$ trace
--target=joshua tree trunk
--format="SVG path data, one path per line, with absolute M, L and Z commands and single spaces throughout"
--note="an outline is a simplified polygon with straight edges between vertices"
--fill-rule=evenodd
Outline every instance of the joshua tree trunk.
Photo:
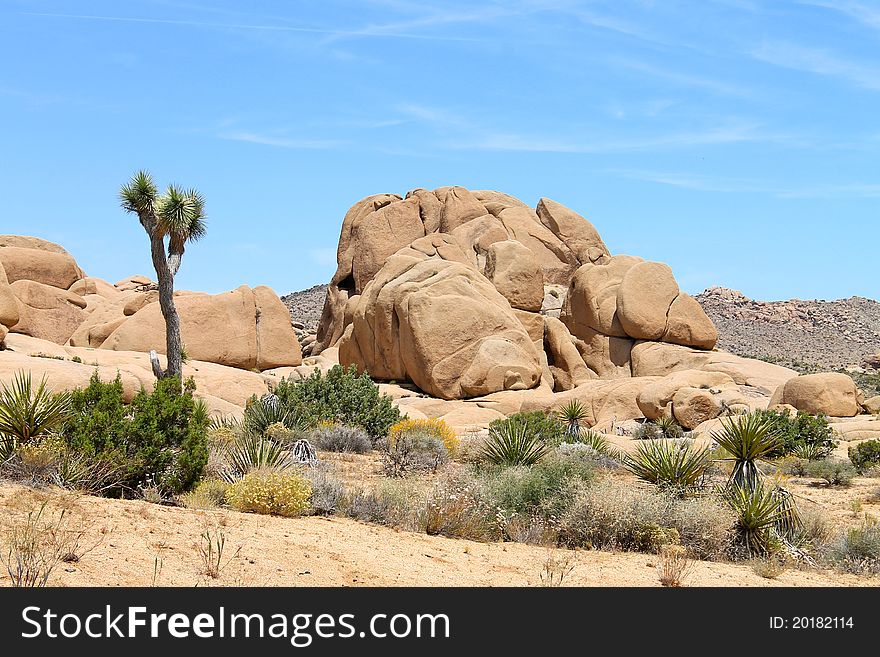
M 153 360 L 151 356 L 153 370 L 158 378 L 182 377 L 182 369 L 180 321 L 174 301 L 174 275 L 169 265 L 162 236 L 157 232 L 155 219 L 147 215 L 141 218 L 141 222 L 150 237 L 152 261 L 157 274 L 159 291 L 159 302 L 166 326 L 166 345 L 167 367 L 163 373 L 157 359 Z

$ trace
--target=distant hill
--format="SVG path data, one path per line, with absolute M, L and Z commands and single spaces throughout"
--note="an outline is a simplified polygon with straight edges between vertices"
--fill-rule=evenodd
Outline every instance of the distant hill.
M 321 315 L 328 285 L 322 284 L 301 291 L 293 292 L 281 297 L 282 302 L 286 305 L 291 314 L 292 322 L 301 324 L 305 331 L 309 333 L 316 332 Z
M 719 330 L 719 348 L 741 355 L 771 360 L 801 371 L 841 369 L 873 371 L 880 368 L 880 302 L 861 297 L 830 301 L 818 300 L 794 300 L 773 302 L 756 301 L 735 290 L 717 287 L 706 290 L 695 297 Z

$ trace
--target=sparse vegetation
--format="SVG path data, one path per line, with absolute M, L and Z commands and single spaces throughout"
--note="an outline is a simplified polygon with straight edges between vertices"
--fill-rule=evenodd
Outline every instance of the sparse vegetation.
M 334 424 L 315 428 L 309 435 L 309 440 L 319 449 L 327 451 L 362 454 L 369 452 L 372 448 L 370 437 L 360 428 Z
M 660 565 L 658 573 L 660 583 L 663 587 L 670 588 L 681 588 L 684 580 L 693 566 L 693 562 L 688 557 L 686 548 L 678 545 L 666 545 L 661 548 L 660 553 Z
M 847 487 L 851 485 L 852 480 L 856 473 L 855 468 L 847 462 L 836 460 L 828 459 L 826 460 L 809 462 L 806 467 L 806 475 L 815 478 L 823 480 L 828 486 L 837 487 Z
M 526 435 L 538 441 L 551 445 L 556 445 L 565 440 L 566 434 L 566 428 L 555 415 L 542 411 L 532 411 L 513 414 L 506 418 L 493 421 L 489 426 L 490 435 L 494 432 L 504 432 L 508 435 L 515 435 L 521 431 Z
M 64 422 L 69 414 L 70 399 L 67 393 L 54 394 L 48 389 L 46 378 L 42 379 L 38 385 L 34 386 L 30 372 L 18 372 L 10 384 L 0 383 L 0 460 L 9 456 L 18 445 L 24 445 L 54 430 Z
M 386 475 L 390 477 L 403 477 L 413 473 L 434 473 L 443 464 L 449 461 L 450 457 L 448 450 L 442 441 L 433 435 L 416 431 L 405 433 L 400 433 L 393 441 L 386 439 L 379 443 L 383 453 L 383 462 Z
M 298 473 L 291 471 L 281 472 L 273 470 L 253 470 L 228 487 L 226 494 L 226 500 L 233 509 L 245 512 L 292 517 L 301 515 L 309 509 L 312 490 L 310 481 Z
M 398 422 L 391 427 L 388 434 L 388 442 L 391 446 L 399 437 L 418 435 L 428 438 L 433 438 L 441 441 L 450 456 L 454 456 L 459 448 L 460 442 L 454 430 L 443 420 L 434 418 L 413 420 L 408 418 Z

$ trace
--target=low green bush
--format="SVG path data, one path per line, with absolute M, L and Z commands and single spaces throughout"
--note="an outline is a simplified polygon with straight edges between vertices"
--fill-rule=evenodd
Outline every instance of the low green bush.
M 372 448 L 370 437 L 361 428 L 333 424 L 335 425 L 320 426 L 316 428 L 309 434 L 308 438 L 317 448 L 325 451 L 362 454 L 369 452 Z
M 871 439 L 860 443 L 849 448 L 848 453 L 849 458 L 856 470 L 861 474 L 865 473 L 880 464 L 880 440 Z
M 806 466 L 806 476 L 824 480 L 829 486 L 840 487 L 846 487 L 850 485 L 854 476 L 856 475 L 856 470 L 852 465 L 844 461 L 826 459 L 828 460 L 815 461 L 809 462 Z
M 866 520 L 861 526 L 850 528 L 842 532 L 827 548 L 827 556 L 831 563 L 843 571 L 858 574 L 872 574 L 880 572 L 880 524 L 875 520 Z
M 274 391 L 282 409 L 293 417 L 301 418 L 308 425 L 314 427 L 322 421 L 361 427 L 371 438 L 374 443 L 387 436 L 390 427 L 401 419 L 400 410 L 392 404 L 392 397 L 380 393 L 379 389 L 366 372 L 359 375 L 354 364 L 347 369 L 337 364 L 324 375 L 316 369 L 308 378 L 300 381 L 281 380 Z
M 128 406 L 124 404 L 121 377 L 110 383 L 103 383 L 95 373 L 86 389 L 73 391 L 70 395 L 71 414 L 58 432 L 71 449 L 99 460 L 120 465 L 119 485 L 108 492 L 123 494 L 154 484 L 165 494 L 176 494 L 190 489 L 199 479 L 208 460 L 207 439 L 208 413 L 203 404 L 193 398 L 194 385 L 190 379 L 182 388 L 179 378 L 157 380 L 152 392 L 141 390 Z
M 758 410 L 755 415 L 764 419 L 768 424 L 770 433 L 779 438 L 780 444 L 772 453 L 768 454 L 768 458 L 775 458 L 798 452 L 806 457 L 817 459 L 825 458 L 834 450 L 837 444 L 833 437 L 833 431 L 829 425 L 827 417 L 821 415 L 815 416 L 799 411 L 795 417 L 790 417 L 787 413 L 768 410 Z
M 450 461 L 450 454 L 442 441 L 432 435 L 421 432 L 410 432 L 398 435 L 393 442 L 386 439 L 380 441 L 379 446 L 383 452 L 382 457 L 384 469 L 387 476 L 392 477 L 404 477 L 413 473 L 434 473 L 442 465 Z

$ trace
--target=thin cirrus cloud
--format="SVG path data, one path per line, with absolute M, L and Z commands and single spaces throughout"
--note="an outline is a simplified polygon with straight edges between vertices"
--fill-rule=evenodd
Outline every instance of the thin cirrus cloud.
M 749 55 L 758 60 L 780 67 L 822 75 L 840 78 L 869 90 L 880 90 L 880 67 L 844 59 L 824 49 L 809 48 L 788 42 L 766 42 L 749 51 Z
M 849 183 L 790 186 L 779 183 L 772 183 L 762 179 L 735 177 L 711 176 L 682 172 L 668 172 L 633 169 L 605 169 L 603 173 L 695 191 L 725 193 L 759 193 L 785 199 L 875 198 L 880 196 L 880 184 L 868 183 Z
M 697 131 L 679 132 L 633 139 L 621 139 L 617 140 L 597 139 L 593 140 L 549 137 L 498 133 L 490 134 L 474 139 L 450 144 L 450 148 L 462 150 L 472 149 L 477 150 L 564 153 L 607 153 L 652 151 L 701 145 L 726 144 L 749 142 L 782 142 L 790 140 L 788 136 L 762 132 L 757 125 L 743 124 Z
M 223 29 L 305 33 L 335 37 L 367 37 L 466 42 L 478 40 L 454 35 L 444 35 L 417 33 L 408 33 L 399 31 L 367 29 L 351 30 L 316 28 L 285 25 L 229 23 L 158 18 L 56 13 L 41 12 L 19 12 L 23 15 L 38 17 L 111 22 L 134 23 Z
M 856 2 L 845 0 L 836 0 L 832 2 L 825 0 L 801 0 L 799 4 L 832 10 L 846 15 L 864 25 L 871 28 L 880 29 L 880 9 L 876 6 L 870 6 L 862 2 Z
M 299 139 L 242 131 L 222 132 L 217 137 L 224 140 L 244 142 L 281 148 L 298 149 L 334 149 L 346 146 L 347 142 L 342 140 L 326 139 Z

